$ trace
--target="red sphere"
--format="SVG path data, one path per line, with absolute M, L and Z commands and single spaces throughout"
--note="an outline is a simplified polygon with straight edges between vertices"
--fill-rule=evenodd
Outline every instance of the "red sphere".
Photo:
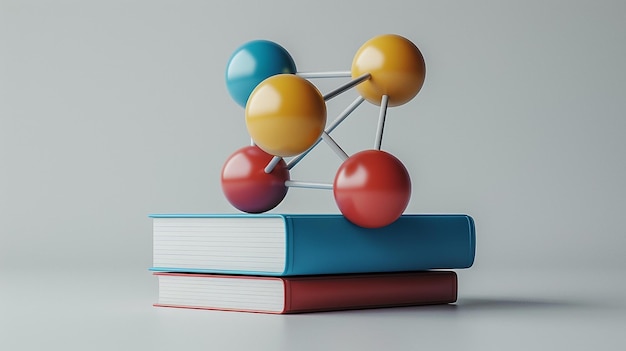
M 221 176 L 222 189 L 228 201 L 239 210 L 250 213 L 260 213 L 270 210 L 278 205 L 284 198 L 288 189 L 284 182 L 290 179 L 289 171 L 284 160 L 280 161 L 269 174 L 263 170 L 274 157 L 256 146 L 247 146 L 238 150 L 227 159 L 222 169 Z
M 400 217 L 408 205 L 411 194 L 411 180 L 408 172 L 400 160 L 386 152 L 378 150 L 367 150 L 356 153 L 346 160 L 339 168 L 335 178 L 333 188 L 335 200 L 342 214 L 351 222 L 362 227 L 371 228 L 379 228 L 390 224 Z

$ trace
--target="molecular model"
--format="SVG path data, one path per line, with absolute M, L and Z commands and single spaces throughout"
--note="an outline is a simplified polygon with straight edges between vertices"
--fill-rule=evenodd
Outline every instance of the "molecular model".
M 285 198 L 289 187 L 298 187 L 332 190 L 339 210 L 352 223 L 369 229 L 387 226 L 400 217 L 408 205 L 411 194 L 411 180 L 407 170 L 401 161 L 389 153 L 381 150 L 382 137 L 388 107 L 401 105 L 409 101 L 420 91 L 425 79 L 425 62 L 419 49 L 409 40 L 401 36 L 388 34 L 375 37 L 364 43 L 355 54 L 350 72 L 297 72 L 294 60 L 284 48 L 274 42 L 263 40 L 251 41 L 238 48 L 229 59 L 225 74 L 227 89 L 236 103 L 245 108 L 245 122 L 252 144 L 239 149 L 226 160 L 221 172 L 221 185 L 227 199 L 235 208 L 248 213 L 261 213 L 271 210 Z M 380 107 L 378 126 L 373 149 L 347 155 L 329 134 L 365 100 Z M 322 140 L 343 160 L 332 184 L 325 184 L 290 180 L 290 170 Z M 327 101 L 354 87 L 360 95 L 333 121 L 327 126 Z M 315 78 L 336 78 L 351 77 L 350 81 L 324 95 L 308 80 Z

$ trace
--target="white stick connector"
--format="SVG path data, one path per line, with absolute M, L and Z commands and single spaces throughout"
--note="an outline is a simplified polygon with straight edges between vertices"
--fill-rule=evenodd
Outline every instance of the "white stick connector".
M 268 174 L 272 172 L 274 168 L 282 159 L 282 158 L 278 156 L 274 156 L 270 161 L 266 167 L 265 166 L 264 172 Z
M 327 101 L 352 88 L 357 85 L 367 80 L 371 77 L 371 74 L 367 73 L 366 73 L 350 81 L 330 92 L 324 95 L 323 98 L 326 102 Z
M 330 133 L 352 113 L 360 104 L 364 102 L 364 97 L 358 96 L 331 124 L 325 129 L 326 133 Z M 322 138 L 320 137 L 311 147 L 299 155 L 290 160 L 287 164 L 287 169 L 291 169 L 301 160 L 317 145 L 321 142 Z
M 380 109 L 379 118 L 376 137 L 375 142 L 375 149 L 380 150 L 381 148 L 384 128 L 386 116 L 388 104 L 388 96 L 383 94 L 381 101 Z
M 324 132 L 322 134 L 322 140 L 324 140 L 329 146 L 342 160 L 343 161 L 347 160 L 349 157 L 345 152 L 334 140 L 328 133 Z
M 298 187 L 302 188 L 321 189 L 333 190 L 333 185 L 331 184 L 320 183 L 308 182 L 289 180 L 286 180 L 288 181 L 285 181 L 285 186 L 288 187 Z

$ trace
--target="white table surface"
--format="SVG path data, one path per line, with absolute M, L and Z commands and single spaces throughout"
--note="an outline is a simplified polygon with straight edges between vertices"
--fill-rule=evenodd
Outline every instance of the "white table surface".
M 626 285 L 623 273 L 618 271 L 488 271 L 473 269 L 459 272 L 459 302 L 453 305 L 395 308 L 288 315 L 272 315 L 248 313 L 158 308 L 152 306 L 157 294 L 157 281 L 146 271 L 2 271 L 0 295 L 0 350 L 306 350 L 418 350 L 622 350 L 626 348 Z

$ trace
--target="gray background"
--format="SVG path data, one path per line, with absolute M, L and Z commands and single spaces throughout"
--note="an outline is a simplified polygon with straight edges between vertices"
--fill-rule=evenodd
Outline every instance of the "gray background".
M 624 216 L 626 205 L 625 133 L 626 129 L 626 3 L 621 1 L 326 1 L 304 2 L 278 1 L 213 2 L 205 1 L 0 1 L 0 270 L 5 276 L 4 300 L 16 299 L 14 321 L 4 320 L 14 335 L 55 323 L 38 315 L 21 315 L 23 305 L 43 300 L 34 291 L 57 286 L 52 295 L 69 305 L 83 305 L 69 293 L 127 308 L 108 320 L 98 313 L 64 320 L 59 328 L 75 328 L 77 320 L 105 321 L 126 320 L 135 310 L 137 325 L 152 321 L 133 342 L 152 338 L 148 329 L 189 328 L 180 313 L 151 309 L 156 287 L 146 268 L 151 265 L 151 223 L 146 215 L 157 212 L 235 212 L 220 193 L 219 174 L 223 162 L 233 151 L 249 143 L 242 109 L 231 100 L 224 85 L 224 67 L 233 50 L 248 40 L 267 39 L 280 43 L 292 54 L 300 71 L 349 70 L 353 55 L 364 42 L 377 34 L 396 33 L 411 39 L 423 52 L 427 67 L 426 83 L 415 100 L 389 110 L 382 148 L 402 159 L 412 176 L 413 192 L 407 213 L 468 213 L 476 219 L 478 242 L 476 265 L 460 273 L 460 302 L 455 317 L 444 310 L 407 309 L 402 312 L 372 312 L 357 321 L 341 313 L 335 332 L 352 341 L 350 325 L 367 328 L 394 321 L 403 325 L 416 314 L 430 318 L 418 325 L 464 330 L 464 346 L 488 347 L 481 335 L 493 327 L 506 336 L 501 323 L 492 321 L 488 328 L 464 328 L 481 319 L 471 312 L 498 313 L 514 329 L 536 326 L 538 315 L 517 321 L 511 311 L 568 307 L 565 303 L 544 304 L 541 299 L 559 297 L 572 290 L 598 301 L 625 287 L 611 284 L 626 266 Z M 348 154 L 373 147 L 378 107 L 365 103 L 332 134 Z M 292 171 L 292 179 L 331 182 L 340 161 L 323 143 Z M 331 191 L 292 189 L 275 212 L 337 212 Z M 318 315 L 307 320 L 273 319 L 263 322 L 277 339 L 329 323 Z M 239 327 L 234 317 L 253 330 L 257 316 L 216 313 L 188 319 L 207 318 L 221 326 L 225 338 Z M 594 320 L 571 329 L 605 342 L 625 340 L 616 333 L 607 338 Z M 333 118 L 357 96 L 354 90 L 328 102 L 329 118 Z M 570 328 L 537 331 L 530 340 L 563 340 Z M 623 307 L 608 306 L 601 320 L 624 326 Z M 607 277 L 590 292 L 579 287 L 577 273 L 585 271 L 588 277 Z M 110 277 L 100 285 L 80 285 L 70 278 L 78 274 Z M 42 286 L 23 283 L 23 272 L 44 275 Z M 339 85 L 343 80 L 314 80 L 323 93 Z M 289 342 L 265 339 L 275 349 L 299 345 L 297 337 Z M 583 312 L 577 310 L 556 316 L 552 326 Z M 378 340 L 405 340 L 382 330 Z M 427 345 L 436 345 L 437 332 L 430 332 Z M 38 306 L 49 316 L 63 313 Z M 578 339 L 567 347 L 585 347 Z M 129 290 L 109 290 L 123 283 Z M 25 346 L 15 337 L 13 347 Z

